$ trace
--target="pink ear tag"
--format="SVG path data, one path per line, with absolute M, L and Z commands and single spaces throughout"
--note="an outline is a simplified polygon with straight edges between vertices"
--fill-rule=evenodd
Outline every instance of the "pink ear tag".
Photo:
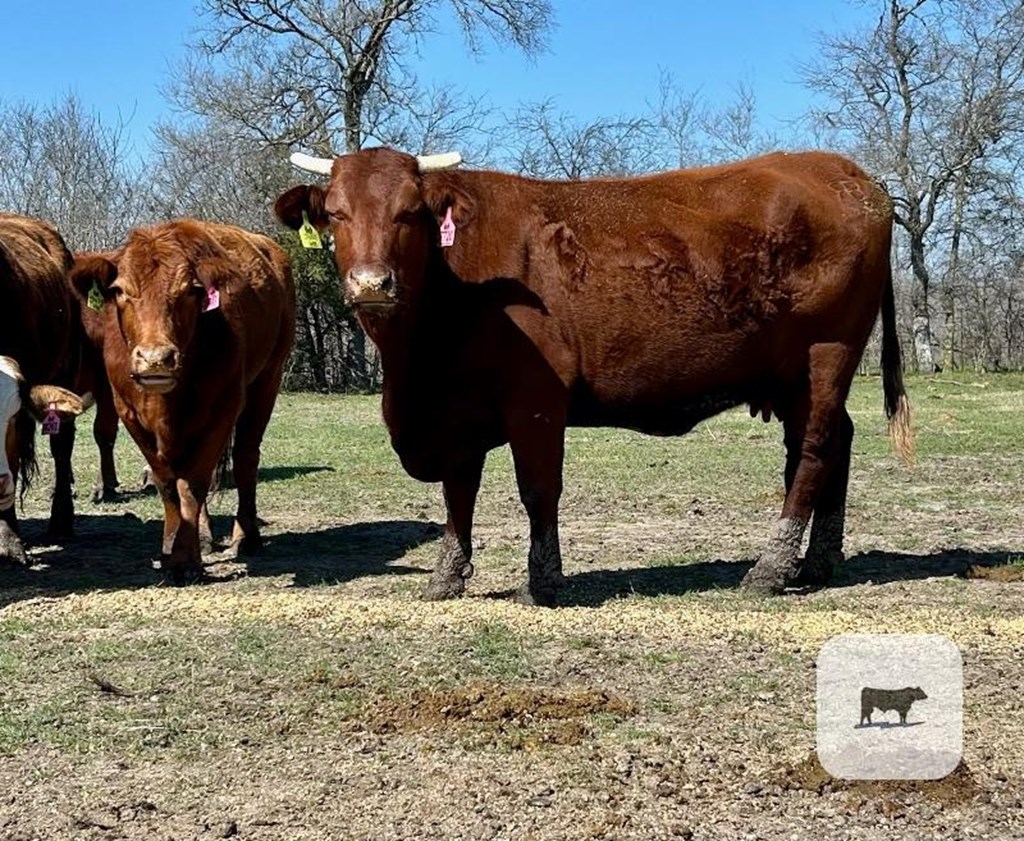
M 42 431 L 44 435 L 52 436 L 58 434 L 60 430 L 60 418 L 56 411 L 56 403 L 50 403 L 47 411 L 42 422 Z
M 202 311 L 207 312 L 213 310 L 218 309 L 220 305 L 219 290 L 215 287 L 209 287 L 206 292 L 206 297 Z
M 455 238 L 456 227 L 452 217 L 452 209 L 450 205 L 446 210 L 446 215 L 440 226 L 440 243 L 442 247 L 449 247 L 454 244 Z

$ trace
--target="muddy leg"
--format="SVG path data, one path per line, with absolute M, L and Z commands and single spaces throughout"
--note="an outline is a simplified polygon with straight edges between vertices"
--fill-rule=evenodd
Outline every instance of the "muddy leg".
M 69 538 L 73 535 L 74 506 L 72 494 L 73 477 L 71 461 L 75 438 L 75 424 L 72 418 L 61 419 L 59 433 L 50 436 L 49 446 L 54 463 L 55 483 L 51 506 L 51 512 L 47 536 L 53 539 L 62 540 Z
M 848 412 L 843 408 L 840 418 L 839 436 L 835 460 L 818 501 L 814 508 L 809 544 L 804 563 L 799 576 L 799 583 L 812 586 L 824 586 L 830 581 L 835 567 L 844 560 L 843 543 L 846 502 L 854 427 Z
M 475 503 L 481 479 L 485 457 L 483 453 L 477 458 L 473 459 L 443 481 L 443 490 L 447 513 L 447 525 L 435 568 L 422 594 L 425 600 L 441 600 L 461 596 L 465 589 L 465 581 L 473 575 L 471 535 Z
M 816 345 L 811 350 L 811 366 L 807 390 L 795 400 L 788 414 L 794 435 L 801 428 L 805 429 L 800 447 L 800 455 L 775 532 L 755 565 L 743 579 L 742 587 L 754 592 L 766 594 L 779 594 L 796 583 L 800 569 L 800 549 L 803 535 L 839 452 L 841 416 L 856 360 L 844 345 Z
M 555 606 L 558 592 L 564 585 L 558 531 L 558 508 L 562 487 L 562 469 L 564 449 L 564 425 L 558 425 L 555 430 L 549 421 L 546 426 L 524 430 L 525 434 L 511 442 L 520 496 L 530 521 L 530 546 L 528 560 L 528 582 L 519 589 L 517 599 L 525 605 Z

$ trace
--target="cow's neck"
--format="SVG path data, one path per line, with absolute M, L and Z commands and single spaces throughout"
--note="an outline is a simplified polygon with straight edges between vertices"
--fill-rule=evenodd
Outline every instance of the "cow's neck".
M 435 375 L 445 352 L 454 339 L 453 332 L 464 328 L 460 314 L 464 308 L 458 280 L 440 257 L 435 255 L 431 260 L 424 293 L 415 306 L 404 307 L 386 317 L 360 313 L 359 320 L 366 332 L 377 348 L 381 359 L 385 395 L 403 394 L 412 397 L 429 386 L 423 381 L 425 372 L 433 370 Z

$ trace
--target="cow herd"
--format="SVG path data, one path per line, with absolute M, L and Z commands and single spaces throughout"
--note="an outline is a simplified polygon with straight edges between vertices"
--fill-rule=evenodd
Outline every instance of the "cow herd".
M 892 208 L 886 192 L 852 162 L 829 153 L 777 153 L 733 164 L 640 177 L 558 182 L 456 168 L 458 156 L 414 157 L 381 147 L 326 160 L 293 155 L 295 165 L 331 177 L 328 184 L 293 187 L 276 199 L 274 213 L 313 247 L 329 233 L 347 301 L 380 353 L 383 369 L 383 414 L 395 452 L 411 477 L 442 484 L 448 519 L 439 559 L 424 595 L 435 600 L 460 595 L 473 572 L 471 530 L 486 452 L 508 442 L 531 533 L 523 602 L 552 606 L 564 582 L 557 525 L 566 426 L 618 426 L 656 435 L 680 435 L 716 413 L 741 404 L 784 427 L 786 496 L 779 520 L 743 586 L 774 594 L 796 584 L 825 584 L 841 557 L 853 426 L 844 406 L 853 377 L 880 312 L 884 401 L 895 448 L 909 459 L 912 441 L 897 335 L 890 263 Z M 8 431 L 0 478 L 0 557 L 24 562 L 15 513 L 15 479 L 33 476 L 35 421 L 48 433 L 57 476 L 49 528 L 57 538 L 71 534 L 73 417 L 96 403 L 94 430 L 101 453 L 100 498 L 117 486 L 111 451 L 119 417 L 145 457 L 164 503 L 163 567 L 177 584 L 202 575 L 202 551 L 211 541 L 205 501 L 218 463 L 229 452 L 239 499 L 231 544 L 243 553 L 259 549 L 255 485 L 261 444 L 295 336 L 295 290 L 286 254 L 270 239 L 229 226 L 184 219 L 133 230 L 114 252 L 70 254 L 59 234 L 45 222 L 4 214 L 0 219 L 0 280 L 7 303 L 0 340 L 0 409 Z

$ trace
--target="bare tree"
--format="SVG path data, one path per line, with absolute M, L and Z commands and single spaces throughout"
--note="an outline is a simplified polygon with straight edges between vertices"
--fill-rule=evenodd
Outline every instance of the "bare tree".
M 655 128 L 646 116 L 600 119 L 586 122 L 557 111 L 552 100 L 521 106 L 509 122 L 509 134 L 506 147 L 511 167 L 519 172 L 537 177 L 574 179 L 600 175 L 620 175 L 645 171 L 652 167 L 654 147 L 652 140 Z
M 425 91 L 408 67 L 407 50 L 425 39 L 434 24 L 434 16 L 447 7 L 460 21 L 470 50 L 480 50 L 484 36 L 512 44 L 530 54 L 540 51 L 552 20 L 549 0 L 201 0 L 199 9 L 207 15 L 208 27 L 168 93 L 184 110 L 217 118 L 243 136 L 277 147 L 300 145 L 320 155 L 357 150 L 369 140 L 387 144 L 415 139 L 425 143 L 439 142 L 467 123 L 467 112 L 454 96 Z M 469 103 L 470 116 L 480 103 Z
M 959 251 L 966 221 L 971 217 L 972 185 L 994 180 L 1019 158 L 1015 148 L 1023 128 L 1021 102 L 1024 91 L 1024 8 L 1015 0 L 867 0 L 864 4 L 879 10 L 878 22 L 871 30 L 821 37 L 821 59 L 803 69 L 804 83 L 824 96 L 827 104 L 815 110 L 812 117 L 883 179 L 895 203 L 897 224 L 905 231 L 914 278 L 914 337 L 919 367 L 935 371 L 939 364 L 932 308 L 935 238 L 940 220 L 950 219 L 947 254 L 954 277 L 960 267 Z M 948 323 L 955 324 L 947 293 Z
M 0 105 L 0 208 L 46 219 L 55 224 L 73 249 L 100 249 L 115 246 L 140 216 L 141 192 L 123 124 L 107 125 L 96 114 L 87 110 L 76 96 L 69 95 L 47 106 L 27 103 Z

